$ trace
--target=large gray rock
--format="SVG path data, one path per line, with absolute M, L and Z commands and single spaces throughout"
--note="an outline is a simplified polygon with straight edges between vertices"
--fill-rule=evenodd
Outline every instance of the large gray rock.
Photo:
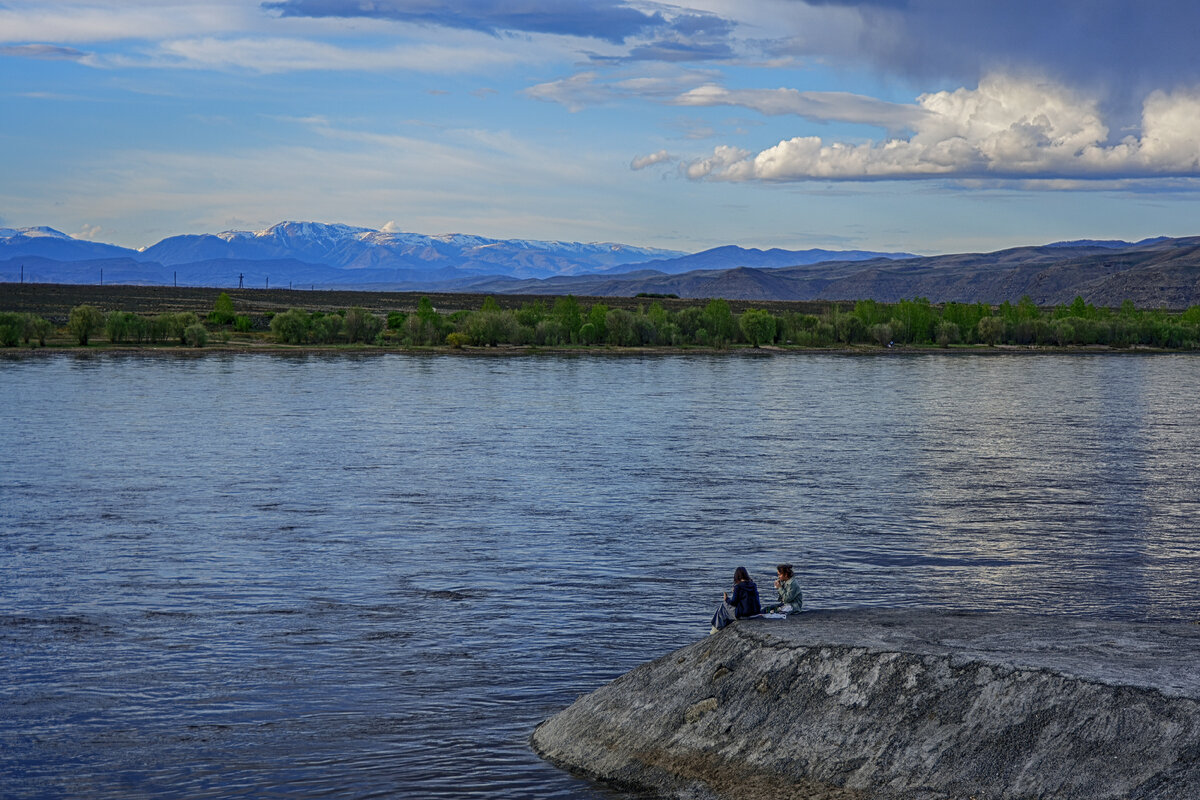
M 652 790 L 664 796 L 687 798 L 1015 798 L 1194 800 L 1200 797 L 1200 625 L 1133 623 L 1069 618 L 899 610 L 854 610 L 804 613 L 784 621 L 748 620 L 636 669 L 581 699 L 537 728 L 531 741 L 538 754 L 571 771 L 620 787 Z

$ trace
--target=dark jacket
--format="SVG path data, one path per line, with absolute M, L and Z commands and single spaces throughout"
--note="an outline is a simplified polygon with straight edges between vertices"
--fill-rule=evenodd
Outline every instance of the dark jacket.
M 761 613 L 761 606 L 756 584 L 751 580 L 735 584 L 732 595 L 727 602 L 734 607 L 734 617 L 741 618 L 754 616 Z

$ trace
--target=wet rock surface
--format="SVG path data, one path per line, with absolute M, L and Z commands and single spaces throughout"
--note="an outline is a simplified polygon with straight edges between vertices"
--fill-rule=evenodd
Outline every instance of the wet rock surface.
M 537 728 L 531 741 L 537 753 L 566 769 L 612 785 L 681 798 L 922 798 L 1025 798 L 1177 800 L 1200 797 L 1200 624 L 1141 623 L 989 613 L 971 614 L 906 610 L 810 611 L 784 621 L 747 620 L 636 669 L 581 699 Z

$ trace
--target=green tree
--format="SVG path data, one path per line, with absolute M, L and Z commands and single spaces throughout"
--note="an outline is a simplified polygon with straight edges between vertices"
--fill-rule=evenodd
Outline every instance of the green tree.
M 979 340 L 989 345 L 995 345 L 1005 340 L 1007 324 L 1005 320 L 1001 317 L 983 317 L 977 324 Z
M 87 346 L 91 336 L 101 330 L 105 322 L 105 316 L 99 309 L 87 304 L 74 307 L 71 311 L 68 318 L 68 331 L 81 346 Z
M 540 346 L 557 346 L 563 344 L 565 340 L 565 332 L 557 319 L 548 317 L 539 321 L 535 327 L 533 338 L 534 343 Z
M 731 342 L 736 334 L 736 323 L 728 302 L 723 299 L 717 298 L 709 301 L 704 310 L 704 326 L 707 331 L 710 342 L 716 345 L 721 345 Z
M 332 344 L 341 338 L 344 326 L 343 316 L 335 313 L 327 314 L 320 312 L 313 312 L 308 319 L 306 339 L 318 344 Z
M 1 312 L 0 317 L 0 345 L 7 347 L 15 347 L 20 343 L 26 327 L 25 320 L 21 314 L 13 312 Z
M 589 309 L 586 318 L 586 324 L 591 324 L 593 328 L 592 338 L 595 343 L 602 342 L 607 339 L 607 331 L 606 326 L 607 314 L 609 310 L 605 304 L 601 303 L 594 303 Z
M 871 299 L 857 300 L 852 314 L 858 318 L 864 329 L 869 329 L 876 324 L 885 323 L 890 319 L 892 312 L 887 305 Z
M 607 341 L 610 345 L 619 346 L 635 346 L 640 344 L 633 314 L 626 309 L 611 309 L 606 316 Z
M 944 348 L 948 348 L 952 344 L 958 344 L 961 340 L 961 333 L 958 325 L 952 322 L 943 319 L 938 322 L 935 327 L 935 340 L 938 345 Z
M 227 292 L 221 292 L 215 302 L 213 309 L 208 316 L 208 321 L 213 324 L 220 325 L 226 325 L 231 324 L 235 321 L 236 315 L 232 299 Z
M 876 323 L 870 327 L 869 332 L 872 339 L 881 346 L 886 346 L 893 341 L 893 331 L 891 325 L 887 323 Z
M 44 318 L 29 313 L 26 317 L 24 332 L 27 342 L 29 341 L 29 337 L 36 338 L 40 346 L 45 347 L 47 337 L 53 329 L 52 324 Z
M 913 300 L 900 300 L 895 309 L 895 317 L 901 321 L 900 327 L 892 323 L 894 336 L 903 341 L 921 343 L 932 342 L 937 316 L 927 298 L 917 298 Z
M 765 310 L 748 308 L 739 316 L 739 326 L 745 338 L 754 348 L 758 348 L 761 344 L 774 342 L 777 324 L 774 316 Z
M 583 323 L 583 317 L 580 305 L 577 299 L 571 295 L 557 298 L 552 309 L 552 316 L 558 321 L 569 341 L 576 341 L 579 330 Z
M 342 325 L 343 332 L 350 343 L 360 342 L 365 343 L 374 342 L 383 331 L 384 321 L 377 316 L 360 307 L 352 307 L 346 311 Z

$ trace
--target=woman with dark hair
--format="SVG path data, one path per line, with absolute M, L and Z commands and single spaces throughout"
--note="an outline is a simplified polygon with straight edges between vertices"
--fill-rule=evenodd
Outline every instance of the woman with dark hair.
M 778 564 L 777 569 L 777 577 L 774 583 L 774 587 L 777 591 L 779 602 L 763 607 L 764 612 L 790 613 L 799 612 L 802 607 L 802 593 L 798 581 L 794 576 L 794 571 L 791 564 Z
M 723 593 L 723 601 L 713 616 L 711 632 L 715 633 L 735 620 L 759 615 L 762 611 L 756 584 L 751 579 L 746 568 L 740 566 L 734 571 L 732 598 L 729 592 Z

